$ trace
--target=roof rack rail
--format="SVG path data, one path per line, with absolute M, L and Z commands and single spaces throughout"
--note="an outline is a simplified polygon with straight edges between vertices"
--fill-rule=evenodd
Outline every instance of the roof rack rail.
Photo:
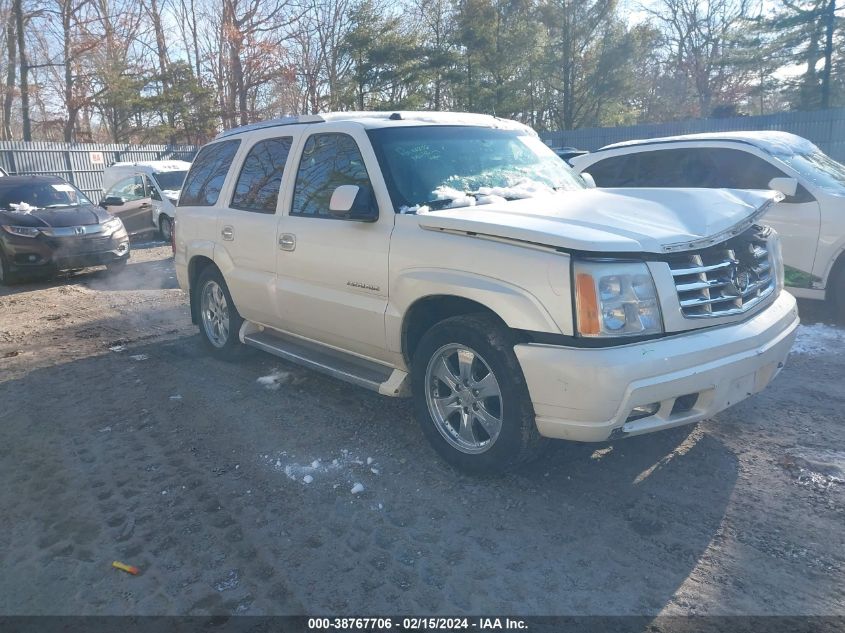
M 261 129 L 288 125 L 318 123 L 326 121 L 321 115 L 297 115 L 278 118 L 229 129 L 218 134 L 214 139 L 218 139 L 241 133 Z

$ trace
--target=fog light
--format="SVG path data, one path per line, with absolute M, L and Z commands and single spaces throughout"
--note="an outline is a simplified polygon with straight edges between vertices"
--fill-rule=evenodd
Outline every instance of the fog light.
M 661 403 L 656 402 L 651 404 L 641 405 L 633 408 L 625 422 L 629 422 L 649 417 L 657 413 Z
M 34 262 L 37 260 L 37 256 L 33 254 L 29 254 L 28 259 L 30 262 Z

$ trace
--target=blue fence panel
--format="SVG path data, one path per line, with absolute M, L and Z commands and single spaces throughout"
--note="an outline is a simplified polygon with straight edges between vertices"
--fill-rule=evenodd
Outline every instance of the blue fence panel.
M 94 201 L 98 202 L 102 195 L 103 167 L 119 162 L 161 160 L 175 159 L 192 161 L 199 147 L 191 146 L 105 144 L 71 144 L 48 142 L 0 142 L 0 167 L 11 175 L 57 175 L 68 181 L 84 192 Z M 103 164 L 95 164 L 92 160 L 92 153 L 102 153 Z
M 808 139 L 833 158 L 845 164 L 845 108 L 803 112 L 789 112 L 758 116 L 739 117 L 722 119 L 699 119 L 656 124 L 646 124 L 624 127 L 602 128 L 585 128 L 573 130 L 541 133 L 541 137 L 549 144 L 556 147 L 569 146 L 594 151 L 606 145 L 624 141 L 706 132 L 720 132 L 750 130 L 776 130 L 793 133 Z

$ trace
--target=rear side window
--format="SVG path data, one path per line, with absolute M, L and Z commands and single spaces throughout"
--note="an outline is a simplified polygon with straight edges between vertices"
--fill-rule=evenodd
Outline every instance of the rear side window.
M 234 139 L 208 145 L 201 149 L 193 163 L 184 183 L 179 202 L 179 206 L 211 206 L 216 204 L 227 174 L 241 141 Z
M 599 161 L 587 167 L 583 170 L 592 176 L 598 187 L 615 187 L 638 186 L 635 181 L 637 156 L 636 154 L 628 154 L 630 155 L 613 156 Z
M 329 203 L 334 190 L 341 185 L 356 185 L 360 187 L 370 187 L 370 180 L 362 156 L 355 140 L 346 134 L 328 133 L 311 135 L 308 139 L 302 153 L 296 180 L 293 202 L 290 214 L 295 215 L 315 217 L 332 217 L 329 212 Z
M 275 213 L 284 169 L 292 143 L 292 136 L 258 141 L 250 150 L 243 164 L 233 195 L 231 207 L 243 210 L 271 214 Z
M 715 167 L 706 154 L 695 148 L 684 148 L 652 151 L 640 153 L 637 166 L 636 181 L 638 187 L 683 187 L 700 188 L 717 187 L 718 176 Z

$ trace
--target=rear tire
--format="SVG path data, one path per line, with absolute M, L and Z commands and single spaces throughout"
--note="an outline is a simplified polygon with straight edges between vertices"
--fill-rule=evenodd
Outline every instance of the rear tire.
M 212 355 L 222 360 L 234 360 L 239 356 L 243 349 L 238 337 L 243 320 L 236 308 L 222 275 L 216 267 L 210 266 L 201 273 L 196 287 L 194 299 L 197 303 L 198 322 L 203 340 Z
M 433 326 L 422 338 L 414 353 L 412 363 L 412 385 L 415 415 L 425 436 L 442 458 L 457 469 L 474 474 L 493 474 L 507 471 L 536 457 L 544 444 L 536 426 L 534 411 L 522 371 L 513 350 L 515 341 L 509 330 L 493 317 L 483 314 L 473 314 L 449 318 Z
M 172 238 L 172 232 L 173 224 L 172 219 L 168 216 L 162 213 L 159 217 L 159 232 L 162 239 L 169 243 L 171 242 Z

